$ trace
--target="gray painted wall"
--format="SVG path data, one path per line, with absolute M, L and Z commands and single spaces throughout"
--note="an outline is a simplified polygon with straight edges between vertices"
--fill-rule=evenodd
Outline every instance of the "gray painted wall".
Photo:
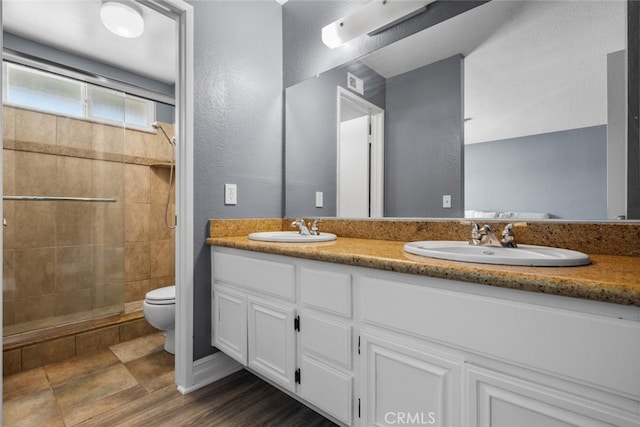
M 283 118 L 282 53 L 282 8 L 276 1 L 190 1 L 194 9 L 195 125 L 194 160 L 194 232 L 194 360 L 213 352 L 210 345 L 211 329 L 211 289 L 209 247 L 205 245 L 209 218 L 280 217 L 282 212 L 282 122 Z M 235 183 L 238 187 L 238 206 L 224 206 L 224 183 Z
M 607 210 L 606 187 L 606 125 L 597 126 L 496 141 L 466 145 L 465 164 L 466 210 L 547 212 L 554 218 L 597 220 L 606 219 Z M 509 194 L 507 205 L 504 201 L 504 194 Z
M 337 127 L 337 86 L 347 88 L 347 73 L 351 73 L 364 80 L 365 89 L 363 98 L 384 109 L 385 101 L 385 79 L 363 64 L 357 62 L 323 73 L 317 77 L 305 81 L 286 89 L 286 145 L 285 155 L 286 173 L 285 198 L 286 202 L 285 215 L 289 217 L 336 216 L 336 204 L 337 150 L 336 143 Z M 315 208 L 315 191 L 323 191 L 323 208 Z
M 394 217 L 462 217 L 464 196 L 463 183 L 463 72 L 463 58 L 459 55 L 452 57 L 387 80 L 385 163 L 385 180 L 384 215 Z M 452 209 L 441 208 L 443 195 L 452 195 Z

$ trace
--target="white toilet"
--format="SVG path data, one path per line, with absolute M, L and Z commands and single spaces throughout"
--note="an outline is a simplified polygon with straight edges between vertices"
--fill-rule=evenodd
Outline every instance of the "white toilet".
M 156 289 L 147 293 L 143 305 L 143 310 L 146 320 L 154 327 L 162 331 L 165 337 L 164 350 L 175 355 L 175 285 Z

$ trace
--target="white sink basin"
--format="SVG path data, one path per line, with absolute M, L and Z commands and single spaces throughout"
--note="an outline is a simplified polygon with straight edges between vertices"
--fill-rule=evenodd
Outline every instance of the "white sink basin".
M 248 235 L 249 239 L 258 241 L 275 242 L 298 243 L 326 242 L 336 240 L 337 236 L 335 234 L 322 232 L 318 235 L 303 235 L 296 231 L 269 231 L 267 232 L 256 232 Z
M 589 256 L 583 253 L 571 250 L 549 247 L 519 244 L 517 248 L 510 248 L 479 246 L 474 246 L 462 241 L 418 241 L 404 244 L 404 250 L 412 254 L 455 261 L 462 261 L 479 263 L 530 266 L 577 266 L 590 264 Z

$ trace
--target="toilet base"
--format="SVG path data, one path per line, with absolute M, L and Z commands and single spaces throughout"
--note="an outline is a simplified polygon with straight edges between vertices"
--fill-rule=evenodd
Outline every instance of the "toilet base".
M 167 331 L 163 331 L 163 335 L 165 336 L 164 350 L 167 352 L 171 354 L 175 354 L 175 329 L 172 329 Z

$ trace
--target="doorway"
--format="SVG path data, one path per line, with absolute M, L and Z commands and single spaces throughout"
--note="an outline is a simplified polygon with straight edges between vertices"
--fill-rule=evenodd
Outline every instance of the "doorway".
M 347 218 L 374 218 L 383 216 L 384 178 L 384 110 L 342 87 L 338 87 L 337 96 L 337 188 L 336 213 L 338 217 Z

